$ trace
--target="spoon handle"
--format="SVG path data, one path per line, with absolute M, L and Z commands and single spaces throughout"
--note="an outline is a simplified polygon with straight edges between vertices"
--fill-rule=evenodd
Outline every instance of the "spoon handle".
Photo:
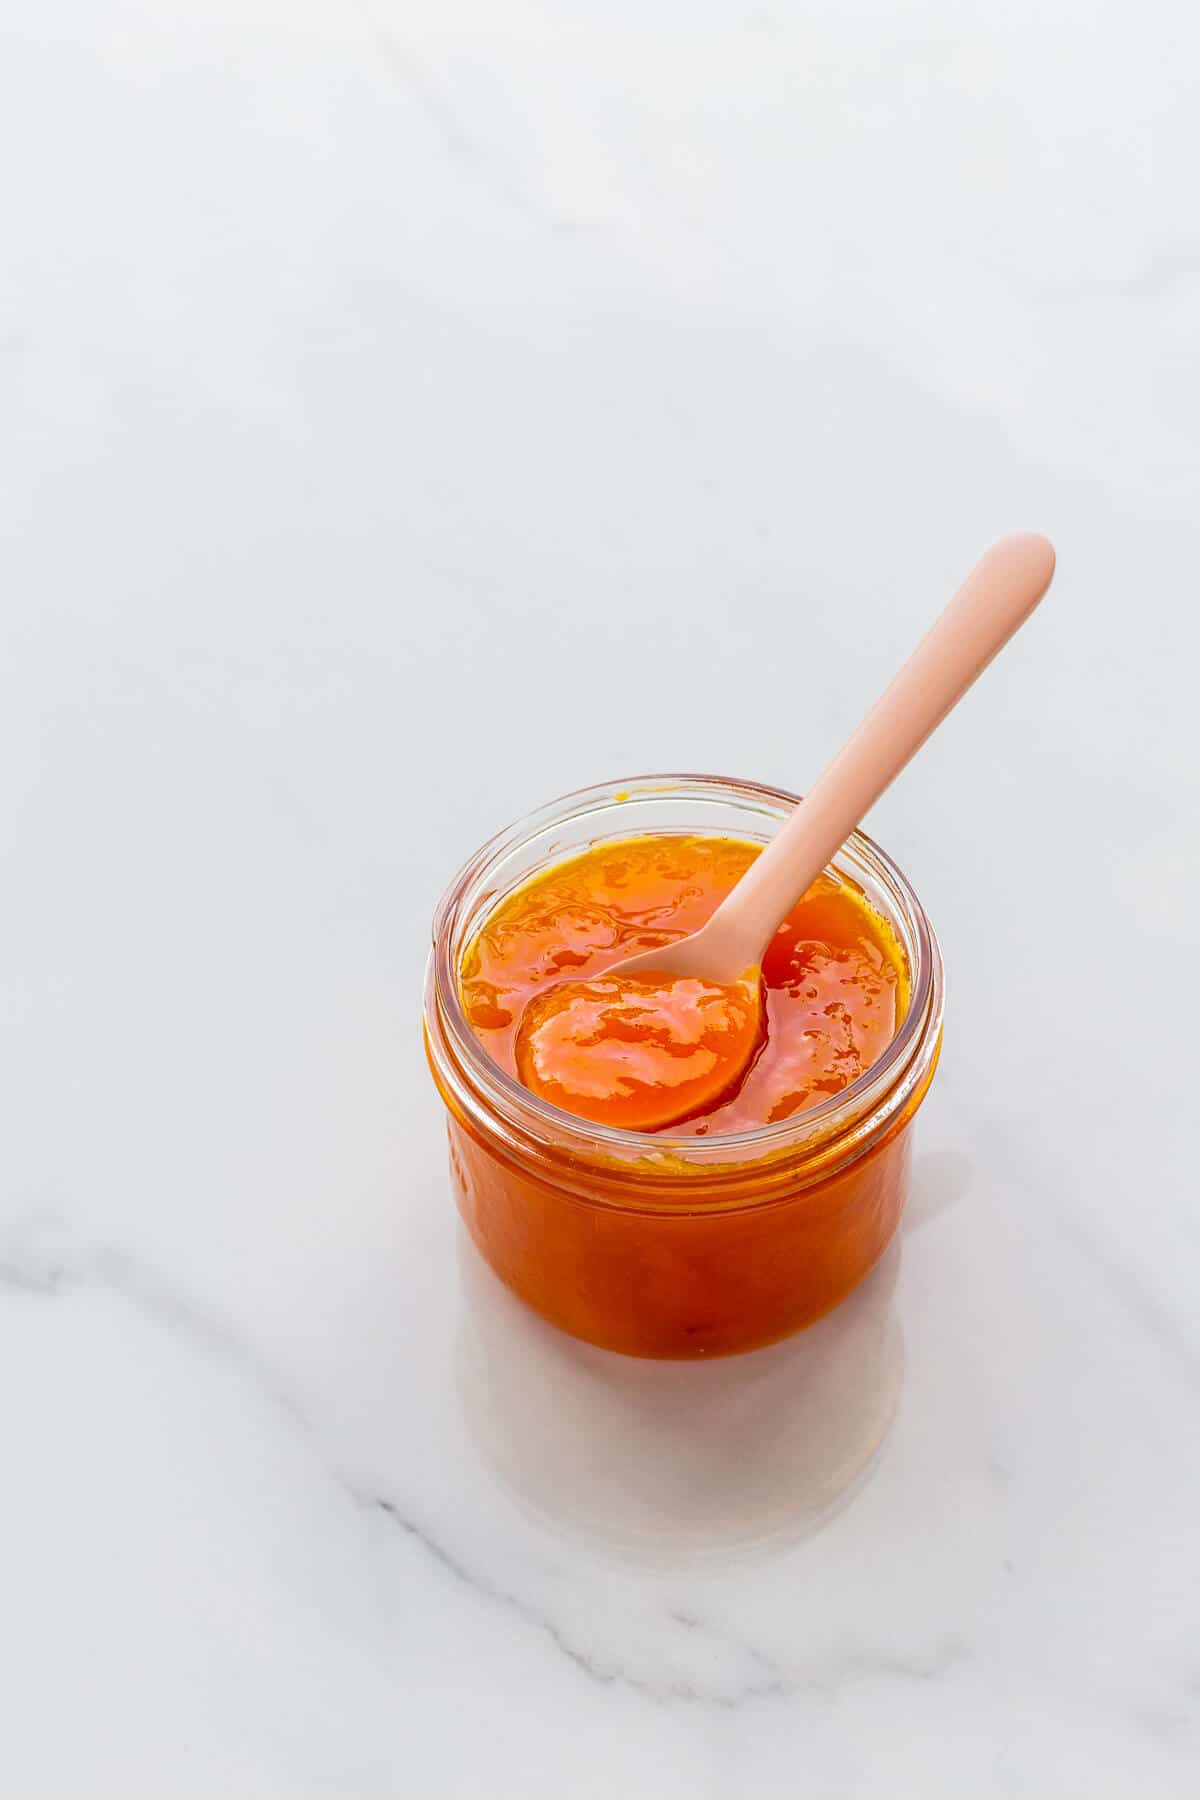
M 741 944 L 739 967 L 759 960 L 775 928 L 876 801 L 1042 599 L 1054 573 L 1055 553 L 1044 537 L 1020 533 L 1001 540 L 986 553 L 865 718 L 792 815 L 722 904 L 722 939 Z

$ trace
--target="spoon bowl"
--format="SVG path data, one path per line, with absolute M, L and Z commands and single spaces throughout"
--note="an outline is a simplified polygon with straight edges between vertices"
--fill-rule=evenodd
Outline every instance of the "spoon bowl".
M 518 1076 L 532 1092 L 578 1116 L 630 1130 L 654 1131 L 713 1109 L 741 1079 L 763 1040 L 762 972 L 754 967 L 727 985 L 661 966 L 661 952 L 657 967 L 630 975 L 626 965 L 592 979 L 560 983 L 533 998 L 522 1013 L 514 1046 Z

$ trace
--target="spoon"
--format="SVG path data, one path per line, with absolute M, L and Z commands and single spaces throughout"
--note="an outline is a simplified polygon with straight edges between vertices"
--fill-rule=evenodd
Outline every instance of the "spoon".
M 1043 598 L 1054 572 L 1056 554 L 1045 537 L 1021 533 L 1001 540 L 988 550 L 893 680 L 785 824 L 700 929 L 672 944 L 628 957 L 591 980 L 562 983 L 533 999 L 523 1013 L 516 1040 L 517 1070 L 526 1086 L 574 1114 L 630 1129 L 652 1131 L 707 1111 L 738 1085 L 762 1039 L 761 961 L 777 928 L 863 817 Z

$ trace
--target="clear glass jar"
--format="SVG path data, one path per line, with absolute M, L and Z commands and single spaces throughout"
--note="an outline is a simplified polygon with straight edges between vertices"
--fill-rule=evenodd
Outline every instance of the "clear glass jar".
M 913 1119 L 933 1076 L 941 1043 L 943 980 L 939 948 L 921 904 L 900 870 L 866 835 L 855 832 L 834 860 L 890 925 L 908 960 L 909 1007 L 888 1050 L 858 1081 L 815 1107 L 755 1130 L 701 1138 L 621 1131 L 573 1117 L 533 1095 L 492 1060 L 470 1028 L 458 994 L 461 958 L 490 910 L 535 872 L 599 842 L 670 831 L 767 841 L 797 803 L 797 795 L 718 776 L 642 776 L 569 794 L 492 837 L 460 871 L 437 908 L 425 993 L 425 1038 L 432 1073 L 447 1108 L 451 1171 L 459 1209 L 476 1244 L 501 1279 L 554 1325 L 599 1346 L 645 1357 L 686 1357 L 743 1351 L 783 1337 L 824 1315 L 853 1289 L 883 1253 L 897 1225 L 906 1195 Z

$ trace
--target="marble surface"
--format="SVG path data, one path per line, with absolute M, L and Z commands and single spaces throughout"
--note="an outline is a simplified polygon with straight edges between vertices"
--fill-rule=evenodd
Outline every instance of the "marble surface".
M 0 545 L 5 882 L 0 1181 L 0 1789 L 6 1800 L 763 1797 L 1193 1796 L 1199 1780 L 1200 1227 L 1195 1178 L 1197 505 L 1200 500 L 1200 118 L 1196 13 L 1183 5 L 582 4 L 468 0 L 46 0 L 0 21 Z M 946 1059 L 925 1111 L 903 1242 L 847 1307 L 796 1343 L 720 1366 L 648 1368 L 581 1349 L 524 1315 L 460 1243 L 415 1022 L 431 907 L 454 866 L 495 826 L 569 786 L 643 768 L 706 767 L 801 786 L 984 543 L 1025 525 L 1055 536 L 1061 574 L 1044 612 L 872 820 L 940 927 L 950 980 Z M 714 666 L 705 638 L 735 620 L 747 649 Z

